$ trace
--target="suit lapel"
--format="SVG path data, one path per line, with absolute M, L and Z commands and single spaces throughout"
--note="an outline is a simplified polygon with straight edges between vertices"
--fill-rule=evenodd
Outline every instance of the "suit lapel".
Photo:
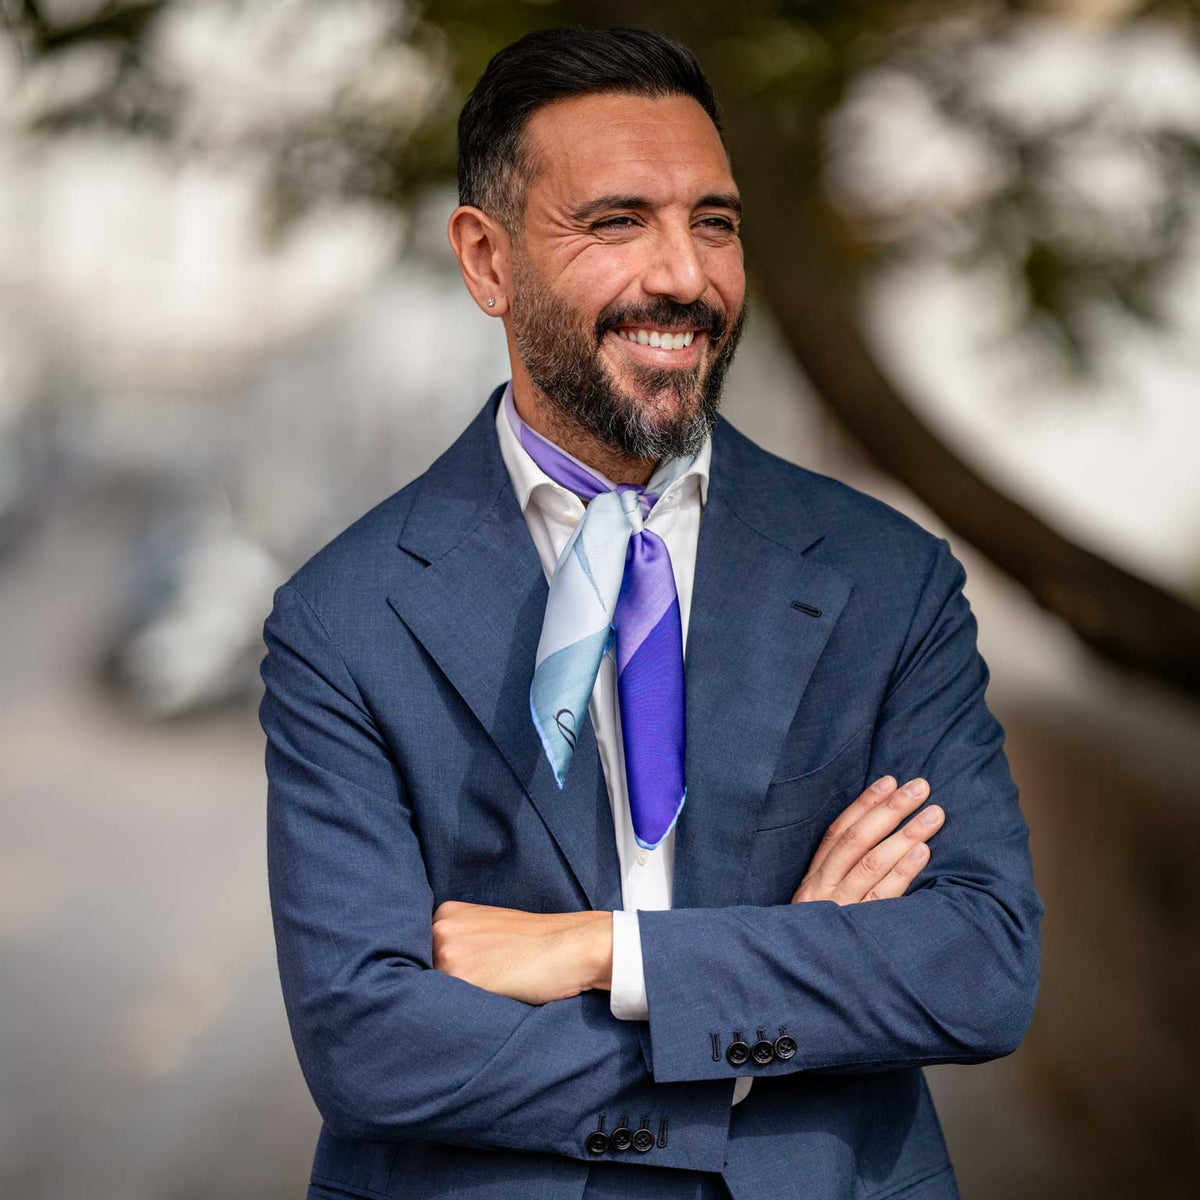
M 687 799 L 676 826 L 673 907 L 721 906 L 738 903 L 749 862 L 751 834 L 782 740 L 852 586 L 848 578 L 802 554 L 821 536 L 803 507 L 791 469 L 765 453 L 720 418 L 714 430 L 711 478 L 700 534 L 686 655 Z M 494 391 L 469 427 L 423 476 L 397 544 L 423 562 L 387 599 L 455 687 L 510 766 L 549 830 L 593 909 L 621 908 L 621 882 L 610 805 L 590 716 L 583 721 L 565 787 L 559 791 L 529 715 L 529 690 L 549 587 L 500 454 L 494 421 L 502 386 Z M 818 618 L 792 606 L 794 600 L 821 611 Z
M 740 903 L 749 870 L 751 841 L 756 819 L 784 739 L 821 653 L 853 587 L 849 578 L 801 553 L 821 538 L 797 492 L 795 474 L 720 419 L 714 431 L 711 481 L 701 526 L 686 655 L 686 802 L 677 824 L 672 907 L 718 907 Z M 794 606 L 795 601 L 820 612 L 818 617 Z
M 501 388 L 496 390 L 468 429 L 425 476 L 398 544 L 429 563 L 388 596 L 391 605 L 458 691 L 508 763 L 553 836 L 589 904 L 597 910 L 622 907 L 620 872 L 610 806 L 590 716 L 584 718 L 564 789 L 559 791 L 530 717 L 529 693 L 548 589 L 542 567 L 500 455 L 493 417 Z

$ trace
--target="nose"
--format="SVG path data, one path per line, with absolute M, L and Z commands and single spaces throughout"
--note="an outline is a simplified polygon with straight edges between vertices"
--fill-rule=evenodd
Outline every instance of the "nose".
M 680 303 L 690 303 L 698 299 L 707 289 L 707 278 L 688 221 L 663 224 L 654 238 L 649 241 L 648 258 L 642 276 L 642 287 L 648 294 L 668 296 Z

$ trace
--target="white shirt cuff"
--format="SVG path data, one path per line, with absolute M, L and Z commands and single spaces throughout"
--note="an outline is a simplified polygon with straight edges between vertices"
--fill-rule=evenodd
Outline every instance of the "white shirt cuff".
M 637 910 L 613 910 L 613 956 L 610 998 L 610 1011 L 614 1017 L 624 1020 L 648 1020 L 649 1016 Z

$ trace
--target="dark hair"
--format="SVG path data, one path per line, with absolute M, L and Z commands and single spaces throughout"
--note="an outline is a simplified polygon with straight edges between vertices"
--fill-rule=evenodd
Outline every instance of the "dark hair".
M 457 172 L 459 204 L 476 206 L 495 218 L 516 241 L 522 237 L 527 188 L 540 169 L 525 142 L 524 131 L 529 118 L 537 108 L 561 98 L 600 93 L 634 94 L 654 98 L 685 94 L 698 101 L 721 134 L 719 108 L 710 84 L 692 53 L 677 40 L 653 30 L 624 25 L 604 29 L 552 28 L 533 31 L 495 54 L 474 86 L 459 115 Z

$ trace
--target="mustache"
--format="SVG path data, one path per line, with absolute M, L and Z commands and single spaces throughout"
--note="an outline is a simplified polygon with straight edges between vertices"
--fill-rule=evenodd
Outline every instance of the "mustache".
M 668 303 L 616 314 L 602 314 L 597 323 L 596 330 L 597 342 L 601 341 L 606 333 L 622 326 L 686 325 L 695 327 L 707 333 L 711 341 L 717 341 L 724 335 L 727 323 L 724 314 L 708 305 L 698 302 L 688 305 L 681 305 Z

